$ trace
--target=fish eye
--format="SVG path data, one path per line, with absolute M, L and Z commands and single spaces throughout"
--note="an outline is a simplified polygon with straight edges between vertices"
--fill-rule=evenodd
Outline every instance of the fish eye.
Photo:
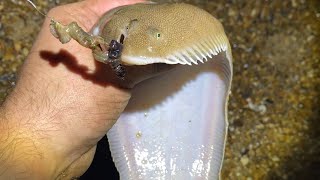
M 159 40 L 162 36 L 162 34 L 158 29 L 151 27 L 149 29 L 148 27 L 147 33 L 148 33 L 150 37 L 155 38 L 157 40 Z

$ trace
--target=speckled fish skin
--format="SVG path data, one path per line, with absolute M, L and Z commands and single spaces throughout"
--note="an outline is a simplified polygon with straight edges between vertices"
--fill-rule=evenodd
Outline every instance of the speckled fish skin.
M 222 165 L 225 143 L 228 124 L 227 119 L 227 104 L 232 76 L 232 58 L 230 45 L 220 22 L 206 12 L 196 7 L 185 4 L 140 4 L 121 7 L 107 13 L 92 32 L 101 35 L 108 41 L 113 39 L 120 40 L 124 34 L 124 47 L 121 61 L 129 65 L 141 65 L 155 63 L 180 64 L 187 64 L 193 66 L 181 66 L 163 75 L 146 81 L 134 88 L 132 97 L 127 107 L 116 123 L 107 134 L 113 159 L 122 179 L 164 180 L 171 179 L 178 180 L 219 179 Z
M 203 10 L 191 5 L 181 3 L 179 4 L 139 4 L 132 6 L 125 6 L 110 12 L 104 19 L 109 20 L 101 30 L 104 38 L 109 42 L 114 39 L 120 41 L 122 34 L 124 37 L 124 48 L 122 54 L 122 62 L 128 65 L 142 65 L 154 63 L 181 64 L 197 64 L 197 58 L 199 61 L 211 51 L 219 52 L 222 48 L 226 49 L 228 44 L 228 40 L 224 33 L 223 27 L 219 21 Z

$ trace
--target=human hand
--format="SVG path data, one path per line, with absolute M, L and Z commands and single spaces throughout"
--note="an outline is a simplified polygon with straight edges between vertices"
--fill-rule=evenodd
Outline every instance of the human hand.
M 130 98 L 130 90 L 120 88 L 114 85 L 117 80 L 110 73 L 109 66 L 96 62 L 93 58 L 91 50 L 80 46 L 77 42 L 73 41 L 63 45 L 51 35 L 49 29 L 50 19 L 46 19 L 39 35 L 32 49 L 21 70 L 16 87 L 7 99 L 1 109 L 0 128 L 0 179 L 11 179 L 11 177 L 30 179 L 54 179 L 58 178 L 69 179 L 82 175 L 90 165 L 94 155 L 97 143 L 113 125 L 120 115 Z M 117 6 L 139 2 L 140 0 L 88 0 L 55 8 L 47 15 L 64 24 L 75 21 L 88 32 L 103 13 Z M 139 70 L 129 68 L 129 80 L 125 82 L 120 82 L 121 86 L 132 87 L 137 83 L 158 73 L 159 69 L 157 69 L 153 65 L 143 67 Z M 132 77 L 130 74 L 137 74 Z

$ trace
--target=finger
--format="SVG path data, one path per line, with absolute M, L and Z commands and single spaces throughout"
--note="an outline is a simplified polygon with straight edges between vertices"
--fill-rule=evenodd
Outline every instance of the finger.
M 92 162 L 96 150 L 96 146 L 95 146 L 91 148 L 91 149 L 76 160 L 65 170 L 61 173 L 57 179 L 65 179 L 67 180 L 74 179 L 83 175 L 90 166 Z

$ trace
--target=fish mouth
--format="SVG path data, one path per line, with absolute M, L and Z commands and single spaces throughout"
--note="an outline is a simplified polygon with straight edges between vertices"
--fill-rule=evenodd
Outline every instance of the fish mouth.
M 218 179 L 220 175 L 223 160 L 225 143 L 228 125 L 227 120 L 227 104 L 232 74 L 231 53 L 228 48 L 226 51 L 222 51 L 205 62 L 196 66 L 180 66 L 169 72 L 162 75 L 138 84 L 133 90 L 131 99 L 127 107 L 116 123 L 107 134 L 113 159 L 122 179 Z

